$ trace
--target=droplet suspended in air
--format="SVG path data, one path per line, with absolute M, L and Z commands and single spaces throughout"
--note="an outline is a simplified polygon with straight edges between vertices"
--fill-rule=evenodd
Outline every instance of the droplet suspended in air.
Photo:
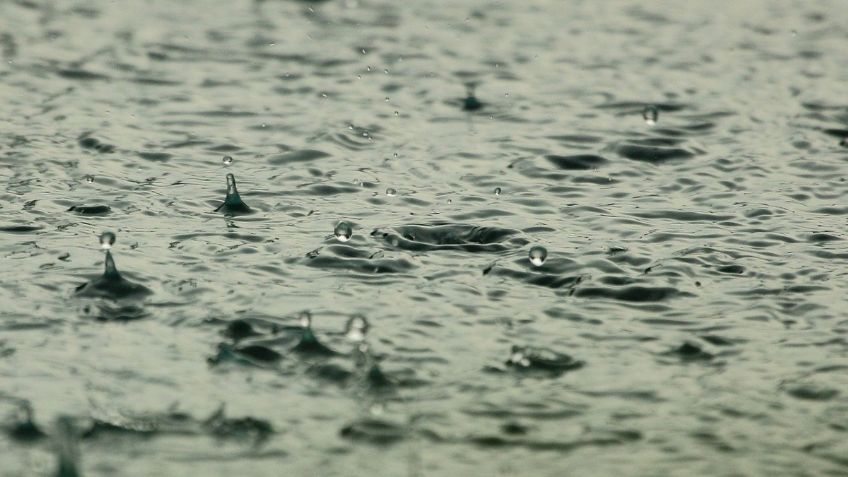
M 101 234 L 99 238 L 100 245 L 103 250 L 109 250 L 114 244 L 116 240 L 116 235 L 113 233 L 108 231 Z
M 388 188 L 386 191 L 386 195 L 389 196 L 395 196 L 397 193 L 396 189 L 392 188 Z
M 656 124 L 658 120 L 659 111 L 657 107 L 652 105 L 644 107 L 643 113 L 643 117 L 646 123 L 650 126 L 652 126 Z
M 533 265 L 538 267 L 543 265 L 547 258 L 547 250 L 543 247 L 539 246 L 535 246 L 530 249 L 529 254 L 529 260 Z
M 222 162 L 224 166 L 229 166 L 233 163 L 233 159 L 231 156 L 227 155 L 222 158 Z
M 350 240 L 352 236 L 353 231 L 351 226 L 346 222 L 342 221 L 337 224 L 334 230 L 334 234 L 337 239 L 341 242 L 346 242 Z
M 366 335 L 369 328 L 368 322 L 366 318 L 360 315 L 357 315 L 350 318 L 346 324 L 345 329 L 345 335 L 347 339 L 357 343 L 364 341 Z
M 496 187 L 494 190 L 494 194 L 497 196 L 499 196 L 501 194 L 502 190 L 500 187 Z
M 848 147 L 848 137 L 846 137 L 841 140 L 839 144 L 843 147 Z
M 310 329 L 311 327 L 312 320 L 311 316 L 311 312 L 305 311 L 300 314 L 299 319 L 299 323 L 302 328 L 306 329 Z
M 94 183 L 95 181 L 95 179 L 93 175 L 86 175 L 85 178 L 84 178 L 87 183 Z

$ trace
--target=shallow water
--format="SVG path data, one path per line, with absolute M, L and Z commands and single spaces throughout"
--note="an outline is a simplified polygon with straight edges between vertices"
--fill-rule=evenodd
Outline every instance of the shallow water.
M 0 475 L 56 475 L 60 461 L 87 475 L 410 475 L 845 475 L 848 471 L 847 163 L 846 38 L 841 2 L 831 1 L 613 2 L 163 1 L 134 2 L 17 0 L 0 3 L 0 85 L 4 111 L 0 133 L 0 282 Z M 97 237 L 107 229 L 118 234 L 112 253 L 123 277 L 153 293 L 114 300 L 74 295 L 76 287 L 104 273 Z M 250 215 L 222 215 L 227 173 L 234 174 Z M 346 321 L 357 314 L 368 318 L 367 352 L 343 335 Z M 299 316 L 309 309 L 317 345 L 302 346 Z M 333 235 L 340 220 L 352 225 L 352 238 L 342 243 Z M 536 244 L 549 252 L 539 268 L 527 256 Z M 642 118 L 646 104 L 656 107 L 656 125 Z M 467 84 L 483 107 L 468 108 Z

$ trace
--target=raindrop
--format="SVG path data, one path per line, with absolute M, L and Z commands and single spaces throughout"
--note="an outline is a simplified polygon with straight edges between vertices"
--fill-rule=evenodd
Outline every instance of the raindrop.
M 841 140 L 839 144 L 843 147 L 848 147 L 848 137 L 846 137 Z
M 104 232 L 99 236 L 99 241 L 103 250 L 108 250 L 112 247 L 115 242 L 116 238 L 115 234 L 111 232 Z
M 367 67 L 367 71 L 370 72 L 372 71 L 372 69 L 370 65 L 368 66 Z
M 347 339 L 358 343 L 364 341 L 366 335 L 369 328 L 369 324 L 365 317 L 357 315 L 350 318 L 346 324 L 345 329 L 345 335 Z
M 494 190 L 494 194 L 497 196 L 499 196 L 501 194 L 502 190 L 500 187 L 496 187 Z
M 657 124 L 659 112 L 657 107 L 652 105 L 644 107 L 643 114 L 644 121 L 650 126 Z
M 334 230 L 334 234 L 338 240 L 342 242 L 346 242 L 350 240 L 352 236 L 353 231 L 351 226 L 346 222 L 342 221 L 337 224 Z
M 362 48 L 364 49 L 361 49 L 361 54 L 365 55 L 366 53 L 366 49 Z
M 227 155 L 223 157 L 222 161 L 224 166 L 229 166 L 233 163 L 233 159 L 231 156 Z
M 547 258 L 547 250 L 543 247 L 539 246 L 535 246 L 530 249 L 529 254 L 529 260 L 533 265 L 538 267 L 543 265 Z
M 84 178 L 87 183 L 94 183 L 95 179 L 94 176 L 90 175 L 86 175 L 85 178 Z
M 399 112 L 398 111 L 394 111 L 394 114 L 395 116 L 399 116 Z
M 300 326 L 304 329 L 310 329 L 311 327 L 312 320 L 311 316 L 311 312 L 305 311 L 300 314 L 299 318 L 299 322 Z
M 389 196 L 395 196 L 397 193 L 396 189 L 392 188 L 388 188 L 386 191 L 386 195 Z
M 385 102 L 389 102 L 390 100 L 390 98 L 389 97 L 385 97 Z
M 389 74 L 389 70 L 388 69 L 384 69 L 384 74 L 388 75 Z

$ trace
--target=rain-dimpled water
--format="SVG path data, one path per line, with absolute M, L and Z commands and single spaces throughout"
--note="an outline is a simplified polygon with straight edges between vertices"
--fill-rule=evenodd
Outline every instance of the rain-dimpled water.
M 845 5 L 837 0 L 659 1 L 393 2 L 383 0 L 75 1 L 11 0 L 0 3 L 0 253 L 0 476 L 41 476 L 669 476 L 848 475 L 848 115 Z

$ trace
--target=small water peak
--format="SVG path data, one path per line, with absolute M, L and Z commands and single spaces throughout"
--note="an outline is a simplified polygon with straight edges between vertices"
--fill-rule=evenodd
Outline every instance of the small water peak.
M 530 261 L 532 265 L 538 267 L 542 266 L 545 262 L 547 258 L 548 254 L 547 250 L 541 246 L 535 246 L 530 249 L 528 256 Z
M 252 213 L 252 210 L 242 200 L 237 189 L 236 181 L 234 176 L 231 172 L 226 175 L 227 193 L 224 202 L 214 211 L 221 211 L 228 215 L 242 215 Z
M 238 192 L 235 178 L 233 174 L 230 173 L 226 175 L 227 191 L 227 196 L 226 198 L 228 201 L 232 199 L 241 200 Z
M 653 105 L 647 105 L 643 110 L 643 118 L 647 125 L 652 126 L 656 125 L 657 121 L 658 121 L 659 111 L 657 107 Z
M 145 296 L 152 292 L 142 285 L 136 284 L 124 278 L 118 270 L 112 254 L 111 249 L 116 240 L 115 234 L 111 232 L 105 232 L 100 235 L 99 240 L 101 249 L 105 251 L 104 262 L 104 271 L 102 275 L 76 288 L 76 294 L 80 296 L 97 297 L 117 299 L 122 298 Z
M 345 242 L 349 241 L 352 237 L 353 230 L 350 224 L 344 221 L 340 221 L 334 229 L 334 234 L 337 239 L 341 242 Z
M 292 352 L 308 355 L 317 356 L 335 356 L 337 353 L 320 342 L 315 335 L 312 328 L 312 317 L 310 312 L 304 311 L 298 317 L 299 323 L 302 329 L 302 333 L 299 342 L 292 348 Z

